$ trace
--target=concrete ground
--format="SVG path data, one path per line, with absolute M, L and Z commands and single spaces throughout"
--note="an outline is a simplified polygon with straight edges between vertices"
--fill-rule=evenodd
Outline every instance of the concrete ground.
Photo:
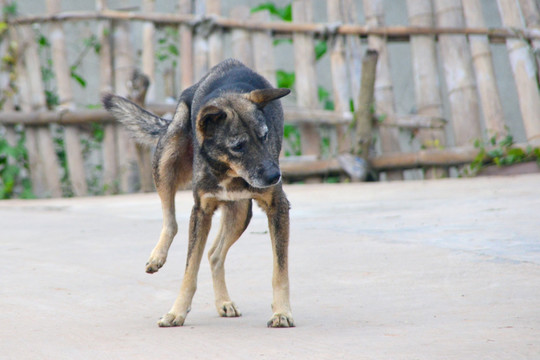
M 287 186 L 286 191 L 291 202 L 291 296 L 296 329 L 268 329 L 265 324 L 271 313 L 271 251 L 265 216 L 258 210 L 244 236 L 231 250 L 226 267 L 230 294 L 243 312 L 242 318 L 219 318 L 215 310 L 208 261 L 204 260 L 191 313 L 182 328 L 159 328 L 155 322 L 170 308 L 179 288 L 185 260 L 188 217 L 193 199 L 188 191 L 177 195 L 179 231 L 166 265 L 155 275 L 146 274 L 143 267 L 161 229 L 160 203 L 156 194 L 70 199 L 0 202 L 0 359 L 408 359 L 540 359 L 540 175 L 529 175 L 520 177 L 460 179 L 419 182 Z

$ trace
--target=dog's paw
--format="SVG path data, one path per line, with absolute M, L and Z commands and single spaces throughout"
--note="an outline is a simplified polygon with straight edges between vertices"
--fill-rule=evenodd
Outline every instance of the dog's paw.
M 160 255 L 160 256 L 152 254 L 146 264 L 146 272 L 150 274 L 157 272 L 165 263 L 166 261 L 166 256 Z
M 158 322 L 159 327 L 166 327 L 183 326 L 185 319 L 185 317 L 181 315 L 176 315 L 172 313 L 166 313 Z
M 237 317 L 241 316 L 241 313 L 238 308 L 233 302 L 230 301 L 226 302 L 221 303 L 221 305 L 217 306 L 217 308 L 218 312 L 221 317 Z
M 281 328 L 294 327 L 294 321 L 291 314 L 275 313 L 274 313 L 271 319 L 267 322 L 267 326 L 269 327 L 276 328 Z

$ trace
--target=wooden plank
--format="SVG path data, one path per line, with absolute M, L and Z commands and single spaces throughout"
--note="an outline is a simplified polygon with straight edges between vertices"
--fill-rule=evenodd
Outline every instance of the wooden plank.
M 477 91 L 467 38 L 463 35 L 440 35 L 439 40 L 440 48 L 450 107 L 452 117 L 451 121 L 454 132 L 455 146 L 471 145 L 475 139 L 481 139 L 480 115 Z M 461 5 L 461 0 L 434 0 L 437 23 L 440 27 L 464 27 L 463 9 Z
M 527 141 L 536 145 L 540 144 L 540 96 L 535 68 L 535 62 L 532 58 L 527 41 L 515 39 L 509 39 L 507 42 L 507 48 L 517 90 L 521 113 L 526 133 Z M 519 10 L 520 10 L 515 1 L 503 0 L 498 0 L 499 11 L 504 25 L 510 27 L 519 27 L 523 25 Z
M 395 113 L 394 94 L 387 48 L 385 37 L 377 35 L 370 35 L 368 38 L 368 44 L 369 48 L 377 51 L 379 55 L 377 66 L 377 70 L 375 86 L 375 110 L 376 114 L 386 116 L 391 116 Z M 384 22 L 384 9 L 382 0 L 363 0 L 366 24 L 373 27 L 383 26 Z M 400 151 L 399 140 L 399 129 L 381 128 L 379 132 L 382 153 Z M 402 180 L 404 175 L 400 172 L 390 172 L 386 174 L 387 180 Z
M 529 30 L 534 31 L 540 32 L 540 1 L 536 0 L 519 0 L 520 7 L 527 26 Z M 540 38 L 531 40 L 532 49 L 534 56 L 536 60 L 537 72 L 538 81 L 540 82 Z
M 300 107 L 315 109 L 319 107 L 318 101 L 315 65 L 314 38 L 309 34 L 295 33 L 293 35 L 294 55 L 296 80 L 295 85 L 297 98 L 297 102 Z M 308 124 L 304 124 L 300 126 L 302 153 L 304 155 L 320 155 L 320 147 L 321 139 L 317 129 L 314 125 Z M 294 0 L 292 4 L 293 17 L 293 21 L 298 22 L 309 22 L 313 20 L 313 5 L 311 0 Z
M 73 110 L 76 106 L 73 97 L 73 91 L 71 85 L 70 67 L 67 60 L 67 53 L 65 45 L 65 37 L 62 24 L 61 22 L 50 23 L 50 29 L 51 53 L 56 80 L 59 99 L 59 107 Z M 85 196 L 88 192 L 81 144 L 79 130 L 76 126 L 64 126 L 64 143 L 68 168 L 68 174 L 74 196 Z M 61 0 L 46 0 L 47 13 L 52 14 L 60 12 L 61 8 Z
M 254 68 L 253 52 L 251 46 L 251 36 L 248 30 L 242 29 L 233 29 L 231 32 L 232 49 L 233 57 L 237 59 L 250 68 Z M 246 6 L 237 6 L 232 9 L 230 13 L 230 17 L 240 20 L 245 20 L 249 19 L 250 15 L 250 8 Z
M 490 136 L 494 135 L 500 138 L 504 137 L 506 133 L 503 108 L 501 102 L 496 80 L 489 41 L 486 36 L 478 35 L 469 35 L 469 41 L 474 68 L 476 77 L 476 81 L 483 111 L 485 124 L 485 128 Z M 485 23 L 482 13 L 482 4 L 480 0 L 468 0 L 463 2 L 463 7 L 466 25 L 470 27 L 484 27 Z
M 350 34 L 345 36 L 346 42 L 346 54 L 348 69 L 350 92 L 351 98 L 356 110 L 358 107 L 358 101 L 360 93 L 360 79 L 362 59 L 362 49 L 360 37 Z M 359 23 L 357 13 L 356 0 L 342 0 L 342 16 L 347 25 Z
M 416 35 L 411 37 L 411 50 L 413 69 L 413 77 L 415 89 L 415 96 L 417 113 L 421 115 L 437 117 L 442 117 L 442 102 L 439 84 L 440 85 L 437 59 L 435 38 L 431 35 Z M 432 27 L 434 23 L 433 10 L 431 0 L 408 0 L 407 3 L 409 22 L 410 25 L 421 27 Z M 444 128 L 437 129 L 422 129 L 418 131 L 417 137 L 422 147 L 426 149 L 434 148 L 445 146 L 446 142 L 446 137 Z M 424 177 L 429 179 L 445 177 L 448 175 L 446 169 L 438 168 L 428 168 L 424 170 Z

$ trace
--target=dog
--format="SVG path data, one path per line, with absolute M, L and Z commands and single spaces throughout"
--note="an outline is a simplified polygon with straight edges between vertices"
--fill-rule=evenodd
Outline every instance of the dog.
M 189 224 L 189 237 L 186 267 L 179 294 L 169 312 L 157 322 L 160 327 L 182 326 L 190 309 L 197 284 L 197 275 L 211 225 L 212 216 L 219 207 L 222 211 L 221 228 L 208 253 L 212 274 L 216 308 L 221 317 L 239 317 L 241 313 L 229 295 L 225 281 L 224 264 L 228 250 L 237 241 L 248 225 L 252 216 L 252 199 L 256 202 L 267 215 L 273 251 L 273 315 L 267 323 L 268 327 L 294 327 L 294 322 L 290 308 L 288 268 L 289 216 L 290 205 L 282 188 L 279 158 L 283 137 L 283 111 L 279 99 L 289 94 L 289 89 L 273 88 L 267 80 L 235 59 L 228 59 L 215 66 L 197 83 L 182 92 L 172 120 L 163 119 L 143 109 L 125 98 L 110 94 L 104 95 L 102 101 L 105 108 L 126 127 L 137 142 L 156 147 L 153 159 L 153 179 L 162 204 L 163 225 L 159 239 L 146 265 L 146 273 L 156 273 L 165 263 L 169 248 L 178 229 L 175 214 L 175 194 L 178 189 L 192 181 L 194 201 Z

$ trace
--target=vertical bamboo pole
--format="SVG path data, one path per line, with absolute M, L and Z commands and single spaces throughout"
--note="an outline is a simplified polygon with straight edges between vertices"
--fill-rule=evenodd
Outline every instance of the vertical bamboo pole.
M 356 139 L 357 141 L 353 150 L 355 154 L 357 154 L 362 158 L 367 161 L 370 155 L 371 142 L 373 137 L 372 128 L 372 123 L 373 121 L 370 109 L 374 102 L 374 94 L 375 90 L 378 55 L 377 51 L 368 49 L 368 50 L 363 58 L 361 78 L 361 86 L 360 95 L 358 101 L 359 106 L 355 112 L 356 132 Z
M 187 25 L 183 24 L 179 26 L 180 42 L 180 63 L 181 85 L 181 90 L 186 89 L 194 83 L 193 72 L 193 37 L 192 28 Z M 179 0 L 179 12 L 182 14 L 191 14 L 193 10 L 192 7 L 192 0 Z
M 455 146 L 470 146 L 474 140 L 482 137 L 480 123 L 480 117 L 477 91 L 471 64 L 471 58 L 467 42 L 466 35 L 440 35 L 439 42 L 451 111 L 454 132 Z M 434 0 L 438 27 L 464 27 L 463 9 L 461 5 L 461 0 Z
M 293 35 L 296 81 L 295 85 L 298 105 L 301 107 L 313 109 L 319 107 L 318 101 L 315 64 L 314 41 L 311 35 L 303 33 L 294 33 Z M 316 127 L 311 124 L 300 124 L 302 155 L 310 155 L 319 156 L 320 152 L 320 136 Z M 312 0 L 294 0 L 292 5 L 293 21 L 301 23 L 313 21 L 313 11 Z
M 208 59 L 209 63 L 209 67 L 213 67 L 223 60 L 223 32 L 221 28 L 215 28 L 211 29 L 211 33 L 208 37 L 209 55 Z M 221 0 L 206 0 L 206 14 L 210 16 L 221 16 Z
M 520 5 L 527 27 L 536 30 L 540 30 L 540 0 L 519 0 Z M 537 76 L 540 83 L 540 76 L 538 76 L 540 71 L 540 39 L 535 39 L 531 41 L 533 52 L 535 56 L 537 68 Z
M 59 172 L 60 168 L 55 150 L 51 133 L 48 126 L 26 127 L 26 146 L 28 151 L 30 172 L 34 194 L 39 197 L 53 196 L 58 197 L 62 196 Z M 46 110 L 46 103 L 41 75 L 41 71 L 37 47 L 31 25 L 23 25 L 18 27 L 16 38 L 19 48 L 25 50 L 16 64 L 17 73 L 19 74 L 18 81 L 21 97 L 21 107 L 24 112 Z
M 252 42 L 254 65 L 256 71 L 268 80 L 272 86 L 276 87 L 276 69 L 273 49 L 273 43 L 271 33 L 268 31 L 254 31 L 251 36 Z M 251 15 L 251 19 L 261 22 L 266 22 L 270 21 L 270 15 L 268 11 L 260 11 Z
M 330 58 L 334 106 L 334 110 L 342 113 L 349 110 L 349 101 L 351 98 L 349 91 L 349 80 L 346 57 L 345 42 L 345 37 L 341 35 L 336 35 L 329 40 L 330 46 Z M 327 0 L 327 7 L 328 21 L 331 23 L 343 23 L 345 19 L 343 15 L 343 0 Z M 347 126 L 336 126 L 336 133 L 338 142 L 337 149 L 337 153 L 348 153 L 351 149 L 350 138 L 347 131 Z
M 117 143 L 116 142 L 116 123 L 106 123 L 104 127 L 103 152 L 103 182 L 105 193 L 109 194 L 115 193 L 119 190 L 117 185 L 118 174 Z M 101 46 L 99 55 L 100 59 L 100 91 L 103 93 L 109 93 L 113 91 L 113 74 L 112 55 L 111 22 L 106 20 L 102 20 L 98 22 L 98 36 Z M 96 9 L 98 12 L 106 9 L 106 0 L 97 0 L 96 5 Z
M 244 29 L 234 29 L 231 31 L 233 54 L 234 57 L 239 60 L 247 66 L 251 68 L 254 66 L 253 55 L 251 47 L 251 39 L 250 32 Z M 234 19 L 244 21 L 250 18 L 250 11 L 249 7 L 245 6 L 239 6 L 233 8 L 230 13 L 230 17 Z
M 362 69 L 362 51 L 360 37 L 353 35 L 345 36 L 346 42 L 346 55 L 348 67 L 349 79 L 351 95 L 356 110 L 357 108 L 360 91 L 360 80 Z M 358 20 L 356 4 L 356 0 L 343 0 L 342 9 L 342 17 L 344 18 L 344 22 L 350 24 L 357 24 Z
M 50 34 L 53 65 L 57 83 L 60 107 L 65 109 L 74 110 L 76 106 L 73 99 L 73 94 L 71 86 L 70 68 L 67 59 L 67 52 L 65 46 L 65 38 L 63 28 L 61 22 L 54 22 L 50 24 Z M 79 130 L 76 126 L 65 126 L 64 130 L 65 148 L 69 174 L 72 190 L 75 196 L 83 196 L 87 195 L 87 187 L 82 150 L 80 139 Z M 54 14 L 61 11 L 61 0 L 47 0 L 46 4 L 48 14 Z
M 506 42 L 518 94 L 521 112 L 527 137 L 527 141 L 533 144 L 540 144 L 540 93 L 539 93 L 534 61 L 530 53 L 528 45 L 526 41 L 521 39 L 508 39 Z M 523 26 L 520 15 L 518 4 L 513 0 L 498 0 L 498 5 L 503 24 L 505 26 L 514 28 L 518 28 Z
M 503 136 L 505 132 L 504 114 L 497 86 L 492 60 L 490 45 L 487 36 L 477 35 L 469 35 L 469 41 L 476 78 L 479 93 L 485 122 L 485 127 L 489 134 Z M 467 27 L 484 28 L 485 24 L 482 13 L 482 5 L 480 0 L 467 0 L 463 2 L 463 8 Z
M 377 71 L 375 87 L 375 104 L 376 114 L 391 116 L 395 114 L 394 96 L 386 40 L 383 36 L 378 36 L 372 35 L 368 37 L 368 47 L 377 51 L 379 55 L 377 65 Z M 365 18 L 367 26 L 378 27 L 384 25 L 384 9 L 382 0 L 363 0 Z M 381 148 L 383 153 L 396 152 L 400 152 L 399 139 L 399 129 L 395 128 L 381 127 L 379 131 L 381 143 Z M 399 171 L 388 171 L 386 175 L 388 180 L 399 180 L 403 179 L 403 174 Z
M 198 81 L 207 73 L 209 69 L 208 65 L 209 49 L 208 41 L 206 37 L 205 31 L 206 29 L 201 25 L 196 27 L 194 38 L 194 54 L 193 61 L 194 65 L 193 69 L 194 73 L 194 82 Z M 201 17 L 205 15 L 206 5 L 204 1 L 197 1 L 195 8 L 195 14 Z
M 119 21 L 114 24 L 113 38 L 114 36 L 114 70 L 115 92 L 126 97 L 129 91 L 127 84 L 130 79 L 134 69 L 133 48 L 129 37 L 130 31 L 130 25 L 128 21 Z M 120 191 L 125 193 L 136 191 L 137 183 L 139 180 L 137 166 L 136 151 L 134 143 L 128 134 L 125 128 L 117 126 L 117 152 L 119 168 L 119 185 Z
M 136 144 L 136 148 L 137 162 L 139 170 L 140 182 L 140 190 L 143 192 L 149 192 L 153 191 L 152 167 L 151 160 L 151 154 L 150 150 L 147 146 Z M 128 99 L 132 100 L 135 103 L 142 107 L 145 105 L 145 100 L 150 83 L 149 77 L 145 74 L 140 73 L 139 71 L 135 70 L 129 83 L 129 92 Z
M 416 106 L 418 114 L 427 116 L 442 117 L 442 100 L 440 94 L 438 69 L 437 64 L 436 45 L 434 36 L 428 35 L 414 35 L 410 39 L 413 70 L 413 75 L 415 90 Z M 430 28 L 434 26 L 433 10 L 431 0 L 407 0 L 407 4 L 409 21 L 409 25 L 414 26 Z M 423 148 L 436 148 L 445 146 L 446 142 L 444 130 L 440 129 L 420 129 L 418 135 L 419 139 Z M 446 176 L 447 172 L 441 168 L 430 168 L 425 170 L 424 174 L 425 178 L 438 178 Z
M 151 102 L 155 100 L 155 51 L 154 47 L 155 27 L 154 22 L 144 22 L 142 30 L 142 39 L 143 43 L 142 52 L 142 71 L 149 79 L 149 87 L 146 94 L 146 101 Z M 153 13 L 155 10 L 155 0 L 143 0 L 142 8 L 145 14 Z

